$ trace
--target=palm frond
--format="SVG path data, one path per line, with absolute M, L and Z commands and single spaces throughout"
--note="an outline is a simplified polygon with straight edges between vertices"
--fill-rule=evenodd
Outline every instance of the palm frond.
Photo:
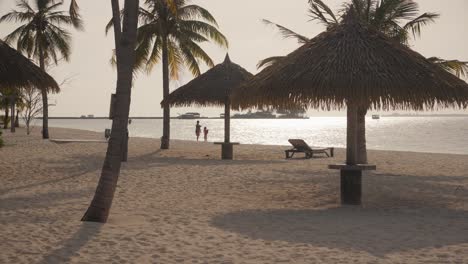
M 216 43 L 217 44 L 222 47 L 228 47 L 228 41 L 226 37 L 215 27 L 205 22 L 196 20 L 184 20 L 179 22 L 180 27 L 184 30 L 190 30 L 196 32 L 205 36 Z
M 31 21 L 34 18 L 35 14 L 36 13 L 30 12 L 25 12 L 11 11 L 11 12 L 6 14 L 0 18 L 0 23 L 5 22 L 27 22 Z
M 202 19 L 216 26 L 216 27 L 220 27 L 219 26 L 216 20 L 209 11 L 197 5 L 186 5 L 188 6 L 184 6 L 179 9 L 179 16 L 184 19 Z
M 271 66 L 285 57 L 286 56 L 272 56 L 259 61 L 257 64 L 257 69 L 260 69 L 264 67 L 268 67 Z
M 79 7 L 76 1 L 77 0 L 71 0 L 69 11 L 70 18 L 75 29 L 82 30 L 84 29 L 84 24 L 79 13 L 80 8 Z
M 292 38 L 297 40 L 299 44 L 303 44 L 308 42 L 309 40 L 310 39 L 293 31 L 281 25 L 275 23 L 269 20 L 265 19 L 263 19 L 262 22 L 267 25 L 277 27 L 284 39 L 285 38 Z
M 440 17 L 440 14 L 436 13 L 425 13 L 410 21 L 405 25 L 404 24 L 403 28 L 408 31 L 411 30 L 412 33 L 414 38 L 420 36 L 422 27 L 434 22 L 435 22 L 436 19 Z
M 463 77 L 467 77 L 468 75 L 468 62 L 466 61 L 452 60 L 446 60 L 436 57 L 430 57 L 432 58 L 428 58 L 428 60 L 441 67 L 445 70 L 452 73 L 458 77 L 460 78 Z
M 309 11 L 309 15 L 311 18 L 311 20 L 317 20 L 321 22 L 323 24 L 328 27 L 334 25 L 338 23 L 338 21 L 335 15 L 331 9 L 321 0 L 309 0 L 309 4 L 310 6 Z
M 179 79 L 179 78 L 181 67 L 183 63 L 183 58 L 181 54 L 181 50 L 179 49 L 177 44 L 172 40 L 168 38 L 168 48 L 167 52 L 168 52 L 169 65 L 170 75 L 171 79 L 175 80 Z

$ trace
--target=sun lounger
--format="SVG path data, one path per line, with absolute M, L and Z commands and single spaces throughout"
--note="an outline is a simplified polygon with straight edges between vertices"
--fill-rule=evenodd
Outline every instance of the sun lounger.
M 300 139 L 288 139 L 289 143 L 293 146 L 293 148 L 288 150 L 285 150 L 285 154 L 287 159 L 293 157 L 295 153 L 305 153 L 305 158 L 310 159 L 308 158 L 313 158 L 314 153 L 315 154 L 324 154 L 328 157 L 333 157 L 334 155 L 334 148 L 332 147 L 324 148 L 314 147 L 310 147 L 304 140 Z

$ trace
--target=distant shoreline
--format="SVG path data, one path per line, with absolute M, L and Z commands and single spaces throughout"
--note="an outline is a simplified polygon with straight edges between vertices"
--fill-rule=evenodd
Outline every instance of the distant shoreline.
M 381 117 L 468 117 L 468 114 L 437 114 L 417 115 L 403 114 L 401 115 L 381 115 Z M 100 119 L 100 120 L 104 119 L 108 120 L 110 118 L 106 117 L 85 117 L 87 118 L 79 117 L 49 117 L 49 119 L 78 119 L 83 120 L 96 119 Z M 131 119 L 136 119 L 134 120 L 143 119 L 163 119 L 163 117 L 128 117 Z M 199 117 L 195 119 L 223 119 L 225 118 L 217 117 Z M 322 116 L 325 117 L 346 117 L 344 116 Z M 234 119 L 253 119 L 251 118 L 231 118 Z M 284 118 L 266 118 L 269 119 L 286 119 Z M 171 117 L 171 119 L 179 119 L 181 118 L 175 117 Z M 35 119 L 42 119 L 42 117 L 38 117 Z M 320 116 L 311 116 L 314 117 L 322 117 Z M 189 119 L 180 119 L 183 120 L 191 120 Z M 261 119 L 266 119 L 264 118 L 258 118 Z M 296 118 L 299 119 L 304 119 L 302 118 Z

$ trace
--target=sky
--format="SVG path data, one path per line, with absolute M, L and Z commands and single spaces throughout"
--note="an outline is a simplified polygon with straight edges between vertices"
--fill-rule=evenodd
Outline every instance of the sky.
M 275 29 L 262 23 L 261 19 L 267 19 L 290 28 L 303 35 L 312 37 L 325 30 L 324 26 L 309 19 L 307 11 L 308 5 L 306 0 L 193 0 L 192 3 L 197 4 L 209 10 L 217 20 L 221 30 L 229 40 L 228 50 L 209 44 L 201 45 L 217 64 L 222 62 L 227 52 L 233 62 L 239 64 L 254 74 L 258 72 L 256 65 L 259 60 L 270 56 L 285 55 L 299 47 L 296 41 L 283 39 Z M 109 63 L 114 43 L 112 34 L 105 35 L 104 28 L 111 16 L 110 0 L 79 0 L 82 16 L 85 23 L 85 31 L 79 32 L 70 29 L 73 39 L 73 51 L 70 62 L 62 62 L 57 66 L 51 67 L 48 71 L 58 82 L 67 81 L 62 87 L 62 93 L 50 96 L 56 105 L 49 109 L 50 116 L 76 116 L 92 114 L 96 116 L 108 116 L 110 96 L 115 90 L 116 73 Z M 411 42 L 411 48 L 427 57 L 435 56 L 447 59 L 456 59 L 468 61 L 468 17 L 465 13 L 468 9 L 468 0 L 417 0 L 421 12 L 437 12 L 441 14 L 441 19 L 423 29 L 421 38 Z M 163 116 L 160 104 L 162 97 L 162 70 L 159 65 L 149 74 L 142 73 L 138 75 L 132 92 L 131 116 Z M 222 112 L 222 108 L 197 108 L 173 108 L 171 115 L 192 111 L 196 111 L 206 116 L 217 116 Z M 0 0 L 0 16 L 14 9 L 16 0 Z M 194 78 L 186 71 L 178 81 L 171 82 L 171 91 Z M 0 37 L 3 38 L 19 25 L 14 23 L 0 24 Z M 324 0 L 334 10 L 339 9 L 345 0 Z M 309 110 L 308 115 L 345 115 L 341 112 L 326 112 Z M 442 110 L 441 113 L 453 113 L 454 110 Z M 64 8 L 68 8 L 68 0 L 66 0 Z M 203 67 L 203 71 L 208 69 Z

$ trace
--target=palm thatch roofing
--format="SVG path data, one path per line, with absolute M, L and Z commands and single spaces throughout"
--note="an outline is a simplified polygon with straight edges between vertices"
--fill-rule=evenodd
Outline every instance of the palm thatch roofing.
M 161 104 L 168 103 L 172 106 L 189 106 L 193 104 L 204 106 L 220 106 L 225 105 L 226 101 L 229 97 L 232 90 L 248 79 L 252 77 L 253 75 L 237 64 L 232 62 L 227 54 L 223 63 L 217 65 L 171 93 Z
M 54 79 L 27 58 L 11 47 L 4 42 L 0 40 L 0 88 L 14 88 L 35 87 L 39 89 L 46 89 L 53 92 L 58 92 L 60 89 L 58 85 Z
M 367 105 L 371 108 L 394 109 L 411 109 L 418 110 L 442 107 L 466 107 L 468 100 L 468 84 L 434 64 L 418 53 L 375 30 L 362 25 L 352 14 L 348 14 L 340 25 L 334 27 L 312 39 L 301 47 L 288 55 L 282 60 L 267 68 L 236 89 L 232 96 L 233 108 L 242 108 L 270 106 L 277 107 L 287 107 L 292 104 L 306 105 L 310 107 L 328 110 L 333 109 L 342 109 L 348 100 Z

